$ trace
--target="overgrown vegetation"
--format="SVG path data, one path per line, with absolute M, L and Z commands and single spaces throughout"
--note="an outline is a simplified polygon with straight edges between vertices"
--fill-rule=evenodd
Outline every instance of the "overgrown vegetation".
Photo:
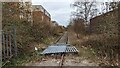
M 79 33 L 80 35 L 84 33 L 82 32 L 87 31 L 85 34 L 86 35 L 81 35 L 87 37 L 88 37 L 87 41 L 85 41 L 81 42 L 80 48 L 82 46 L 88 47 L 86 48 L 91 49 L 92 47 L 92 50 L 98 58 L 100 62 L 99 61 L 100 65 L 107 65 L 120 66 L 120 62 L 119 58 L 120 60 L 119 54 L 120 56 L 119 50 L 120 52 L 119 40 L 118 42 L 119 38 L 119 20 L 120 22 L 119 17 L 119 8 L 115 8 L 115 7 L 114 5 L 114 10 L 104 13 L 91 19 L 90 23 L 91 24 L 87 25 L 87 29 L 86 27 L 85 30 L 81 30 L 86 26 L 80 24 L 79 24 L 80 26 L 74 24 L 81 22 L 80 21 L 78 18 L 76 23 L 76 21 L 73 21 L 73 23 L 70 27 L 69 25 L 69 31 L 70 29 L 72 30 L 78 34 Z M 77 29 L 72 28 L 74 27 Z M 116 6 L 117 7 L 120 5 Z M 81 23 L 83 23 L 82 21 Z
M 10 3 L 5 2 L 4 4 L 3 2 L 3 11 L 2 9 L 3 13 L 2 26 L 3 26 L 2 29 L 3 31 L 8 32 L 13 30 L 13 28 L 16 29 L 16 39 L 18 50 L 18 57 L 14 59 L 11 60 L 14 62 L 10 62 L 12 66 L 13 65 L 22 64 L 23 62 L 32 61 L 31 59 L 33 59 L 33 60 L 37 58 L 38 59 L 34 53 L 35 53 L 34 46 L 35 48 L 36 44 L 45 44 L 47 45 L 54 41 L 55 41 L 55 39 L 59 37 L 60 36 L 59 33 L 59 29 L 56 29 L 59 27 L 52 27 L 49 25 L 45 23 L 47 22 L 38 22 L 40 21 L 33 23 L 33 25 L 30 24 L 32 23 L 27 21 L 29 20 L 23 19 L 25 18 L 21 19 L 19 17 L 21 8 L 20 10 L 19 5 L 20 7 L 19 3 L 15 2 L 14 3 L 10 2 Z M 54 37 L 54 40 L 49 40 L 52 38 L 53 39 Z

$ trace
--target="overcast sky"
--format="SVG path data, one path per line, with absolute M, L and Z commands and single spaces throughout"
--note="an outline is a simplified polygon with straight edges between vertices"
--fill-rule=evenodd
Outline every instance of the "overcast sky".
M 32 4 L 35 5 L 41 5 L 51 14 L 52 20 L 55 20 L 56 21 L 61 25 L 67 26 L 69 23 L 70 16 L 71 14 L 72 8 L 70 8 L 70 4 L 71 4 L 73 0 L 32 0 Z
M 77 0 L 32 0 L 32 4 L 35 5 L 41 5 L 50 13 L 51 17 L 52 20 L 56 21 L 61 25 L 67 26 L 69 23 L 71 13 L 73 10 L 70 6 L 71 3 L 74 3 L 72 2 Z M 99 3 L 99 2 L 103 2 L 104 1 L 105 2 L 118 1 L 120 0 L 95 0 Z M 100 8 L 100 6 L 98 3 L 98 8 Z M 84 2 L 84 0 L 79 0 L 82 1 Z M 87 1 L 91 1 L 93 0 L 89 0 Z

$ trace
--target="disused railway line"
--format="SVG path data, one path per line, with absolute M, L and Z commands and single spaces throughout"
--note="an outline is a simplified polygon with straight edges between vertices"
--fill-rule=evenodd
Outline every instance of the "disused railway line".
M 57 40 L 56 44 L 52 44 L 54 45 L 48 47 L 48 48 L 44 50 L 42 54 L 48 54 L 46 55 L 53 54 L 60 54 L 61 59 L 60 57 L 59 67 L 60 66 L 62 68 L 63 65 L 64 67 L 64 64 L 66 53 L 75 53 L 79 51 L 73 46 L 70 46 L 70 44 L 68 44 L 68 33 L 66 32 Z
M 62 39 L 58 39 L 60 40 L 56 43 L 58 44 L 59 43 L 63 43 L 67 44 L 68 42 L 68 35 L 66 31 L 61 38 Z M 61 67 L 62 68 L 63 64 L 64 66 L 65 57 L 64 59 L 65 55 L 66 54 L 62 54 L 61 57 L 60 65 Z
M 60 37 L 62 38 L 58 39 L 59 40 L 55 43 L 57 44 L 61 43 L 66 44 L 68 43 L 68 33 L 66 32 Z

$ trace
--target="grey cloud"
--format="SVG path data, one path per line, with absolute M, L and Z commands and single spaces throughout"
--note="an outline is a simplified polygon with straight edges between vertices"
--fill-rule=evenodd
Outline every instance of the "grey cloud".
M 58 0 L 54 0 L 50 2 L 50 0 L 49 1 L 47 0 L 43 0 L 45 1 L 41 0 L 41 3 L 36 2 L 38 3 L 33 2 L 35 3 L 33 4 L 40 4 L 51 14 L 52 20 L 56 20 L 58 23 L 64 25 L 65 26 L 69 23 L 67 23 L 70 17 L 71 10 L 70 5 L 70 1 L 66 0 L 62 0 L 60 3 Z

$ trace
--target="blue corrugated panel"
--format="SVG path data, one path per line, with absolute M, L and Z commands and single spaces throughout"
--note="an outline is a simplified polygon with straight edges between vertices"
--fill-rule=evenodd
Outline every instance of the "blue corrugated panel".
M 66 51 L 67 46 L 62 46 L 64 45 L 58 46 L 52 46 L 54 45 L 50 46 L 41 53 L 44 54 L 50 54 L 54 53 L 52 54 L 57 53 L 62 53 Z

